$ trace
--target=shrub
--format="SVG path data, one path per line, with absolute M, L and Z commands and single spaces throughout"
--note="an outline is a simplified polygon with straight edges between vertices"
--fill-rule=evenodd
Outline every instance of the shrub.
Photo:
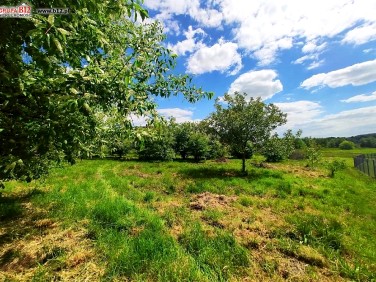
M 227 153 L 227 148 L 222 143 L 217 140 L 213 140 L 215 141 L 210 141 L 210 147 L 209 154 L 208 158 L 213 159 L 217 159 L 222 158 L 226 156 L 228 152 Z
M 345 161 L 341 160 L 333 160 L 335 161 L 328 162 L 326 165 L 326 166 L 329 170 L 330 173 L 329 174 L 330 177 L 334 177 L 334 176 L 337 171 L 345 169 L 346 167 Z
M 174 146 L 175 153 L 181 155 L 182 159 L 186 159 L 188 157 L 189 151 L 189 144 L 190 136 L 194 131 L 194 125 L 193 123 L 185 122 L 187 123 L 178 124 L 175 129 L 174 134 L 175 141 Z
M 172 142 L 168 142 L 168 140 L 160 139 L 155 140 L 151 139 L 149 139 L 144 141 L 143 145 L 139 148 L 138 153 L 140 161 L 141 160 L 154 160 L 169 161 L 173 159 L 175 155 L 172 146 Z
M 318 148 L 316 147 L 310 147 L 306 149 L 305 154 L 308 161 L 308 162 L 307 166 L 312 167 L 314 167 L 320 162 L 321 158 L 321 154 Z
M 195 133 L 191 134 L 190 139 L 188 144 L 189 154 L 192 155 L 197 162 L 201 160 L 202 159 L 206 159 L 209 155 L 210 150 L 209 143 L 209 139 L 206 134 L 201 133 L 197 132 L 199 133 Z
M 169 161 L 173 159 L 175 155 L 173 148 L 174 142 L 174 138 L 172 130 L 165 124 L 161 123 L 156 125 L 150 129 L 151 135 L 144 138 L 143 142 L 140 142 L 138 149 L 138 153 L 139 159 L 144 160 L 154 160 Z
M 353 142 L 345 140 L 346 141 L 341 142 L 339 146 L 340 149 L 343 150 L 351 150 L 355 148 L 355 144 Z
M 280 138 L 276 135 L 272 136 L 265 145 L 263 150 L 263 154 L 268 162 L 279 162 L 288 158 L 292 154 L 295 149 L 295 140 L 300 136 L 301 132 L 299 130 L 295 137 L 290 129 L 284 133 L 284 137 Z
M 300 149 L 293 151 L 289 157 L 289 159 L 296 160 L 302 160 L 306 158 L 305 152 L 302 150 L 298 150 Z

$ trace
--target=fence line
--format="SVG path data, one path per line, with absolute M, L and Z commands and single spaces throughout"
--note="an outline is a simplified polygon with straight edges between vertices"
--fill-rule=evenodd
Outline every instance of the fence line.
M 362 154 L 364 155 L 359 155 L 355 157 L 354 158 L 354 167 L 366 174 L 372 177 L 376 178 L 376 154 Z

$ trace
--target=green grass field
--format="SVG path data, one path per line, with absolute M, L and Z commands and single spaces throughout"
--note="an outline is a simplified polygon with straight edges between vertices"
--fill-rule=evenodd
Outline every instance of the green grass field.
M 30 183 L 8 182 L 0 200 L 0 280 L 11 281 L 238 281 L 376 281 L 376 181 L 352 168 L 352 156 L 362 153 L 375 153 L 376 150 L 341 151 L 332 149 L 323 151 L 323 164 L 336 158 L 345 160 L 348 167 L 331 178 L 323 165 L 313 169 L 306 168 L 304 161 L 290 161 L 268 165 L 264 168 L 248 166 L 248 176 L 240 175 L 241 161 L 193 163 L 179 162 L 154 163 L 131 161 L 95 160 L 80 161 L 76 165 L 55 169 L 46 180 Z

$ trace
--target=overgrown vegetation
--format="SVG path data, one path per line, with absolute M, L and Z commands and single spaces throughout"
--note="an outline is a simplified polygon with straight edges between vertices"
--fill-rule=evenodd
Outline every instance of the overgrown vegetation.
M 184 162 L 148 162 L 105 160 L 83 160 L 73 166 L 58 168 L 43 182 L 22 183 L 13 181 L 7 183 L 1 201 L 0 279 L 11 280 L 66 280 L 79 279 L 104 280 L 167 281 L 208 281 L 245 280 L 270 281 L 295 279 L 317 281 L 343 280 L 368 281 L 375 279 L 376 267 L 374 235 L 376 231 L 374 202 L 376 187 L 375 181 L 349 166 L 335 172 L 337 177 L 329 177 L 325 163 L 339 161 L 351 164 L 352 151 L 337 150 L 323 151 L 323 161 L 314 168 L 305 168 L 306 161 L 287 161 L 250 167 L 248 175 L 240 174 L 238 160 L 228 160 L 225 164 L 209 160 L 204 163 Z

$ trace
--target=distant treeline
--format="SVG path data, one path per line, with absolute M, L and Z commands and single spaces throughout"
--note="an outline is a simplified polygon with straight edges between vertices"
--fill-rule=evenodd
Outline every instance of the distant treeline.
M 302 142 L 303 140 L 307 145 L 309 142 L 309 140 L 314 140 L 316 144 L 320 146 L 320 147 L 329 148 L 338 148 L 340 144 L 344 141 L 349 141 L 353 142 L 356 146 L 364 148 L 376 148 L 376 133 L 372 133 L 370 134 L 366 134 L 349 137 L 338 137 L 316 138 L 302 138 Z

